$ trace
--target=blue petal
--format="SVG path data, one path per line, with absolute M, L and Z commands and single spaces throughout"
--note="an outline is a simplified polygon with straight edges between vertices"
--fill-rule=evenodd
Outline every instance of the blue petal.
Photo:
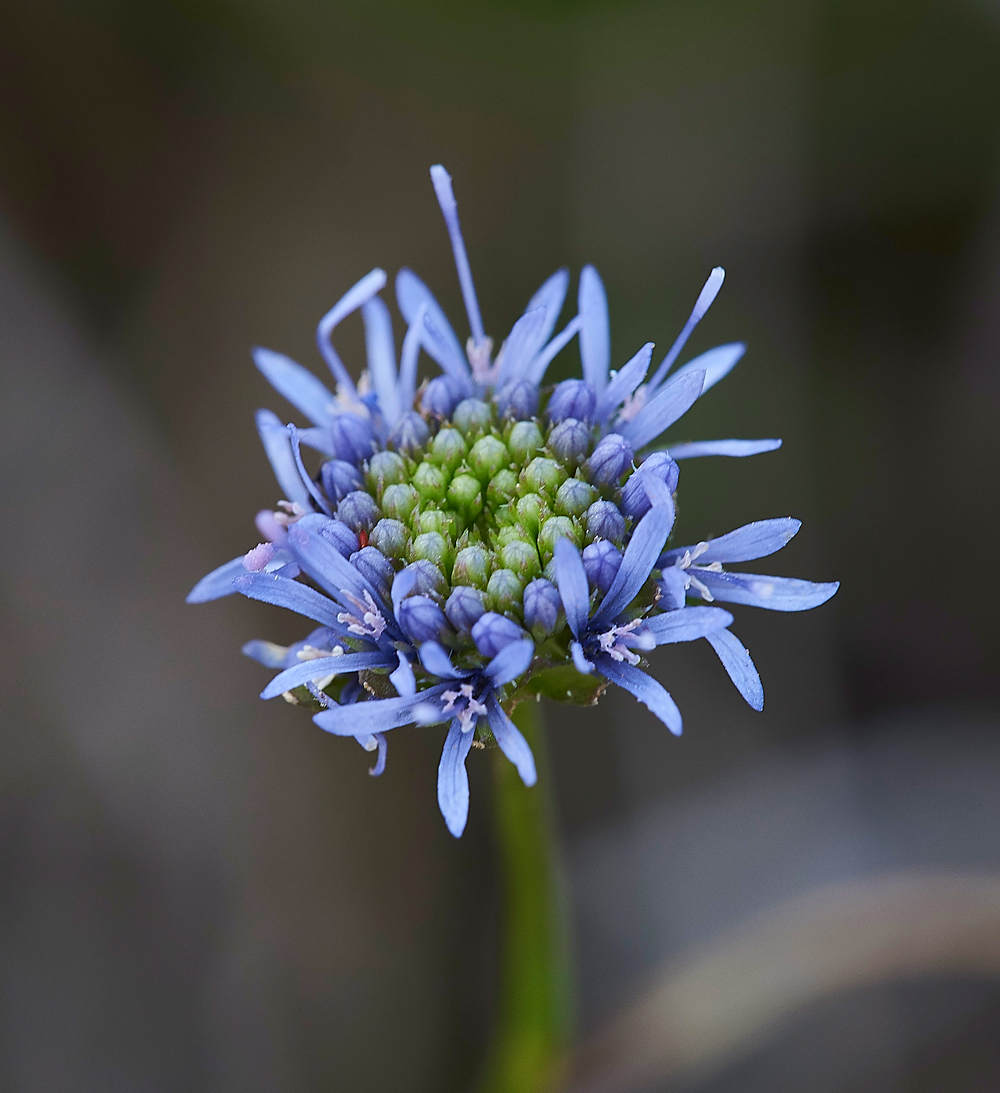
M 394 615 L 398 618 L 399 607 L 402 602 L 413 590 L 416 585 L 418 577 L 417 571 L 412 568 L 403 568 L 394 578 L 390 593 Z
M 454 719 L 451 723 L 442 752 L 438 773 L 438 803 L 450 833 L 457 838 L 463 833 L 467 821 L 469 804 L 469 784 L 465 761 L 472 744 L 474 732 L 462 733 L 459 719 Z
M 400 311 L 409 325 L 416 324 L 422 308 L 431 321 L 439 339 L 431 348 L 425 340 L 423 326 L 419 327 L 421 340 L 426 350 L 446 372 L 453 374 L 469 369 L 460 343 L 443 311 L 425 284 L 415 273 L 404 267 L 397 275 L 395 285 L 397 300 Z
M 337 619 L 340 608 L 325 596 L 295 580 L 263 573 L 245 573 L 233 580 L 234 589 L 249 598 L 289 609 L 328 626 L 342 629 Z
M 297 468 L 287 428 L 271 410 L 261 409 L 255 413 L 255 420 L 260 438 L 277 480 L 286 500 L 300 504 L 309 512 L 313 508 L 308 491 Z
M 288 424 L 287 431 L 296 468 L 302 481 L 306 486 L 313 503 L 313 507 L 317 508 L 328 516 L 332 516 L 332 510 L 316 484 L 306 470 L 302 460 L 300 446 L 300 434 L 295 424 Z
M 423 327 L 424 310 L 421 308 L 418 312 L 416 320 L 407 330 L 401 351 L 398 387 L 400 412 L 402 414 L 412 410 L 415 395 L 417 370 Z
M 657 645 L 692 641 L 729 626 L 733 621 L 732 615 L 723 609 L 708 607 L 689 607 L 682 610 L 677 610 L 651 616 L 645 620 L 645 627 L 653 634 Z
M 537 342 L 531 353 L 532 358 L 543 347 L 552 334 L 565 300 L 570 278 L 568 269 L 562 268 L 546 280 L 530 299 L 525 309 L 525 313 L 540 307 L 546 308 L 546 318 L 538 334 Z
M 398 666 L 388 677 L 401 697 L 410 697 L 416 694 L 416 685 L 413 670 L 407 657 L 401 652 L 397 652 Z
M 589 611 L 589 587 L 582 559 L 574 544 L 567 538 L 556 539 L 554 550 L 556 582 L 563 604 L 568 624 L 574 636 L 578 638 L 586 630 Z
M 611 416 L 627 397 L 631 395 L 642 382 L 648 370 L 654 345 L 650 342 L 641 348 L 611 379 L 598 401 L 596 412 L 596 420 L 600 423 L 606 423 Z
M 316 339 L 318 349 L 339 384 L 343 385 L 351 393 L 356 394 L 356 388 L 351 377 L 333 346 L 330 340 L 333 330 L 343 319 L 362 306 L 385 286 L 387 276 L 383 270 L 376 268 L 356 283 L 323 317 L 317 326 Z
M 723 284 L 725 273 L 722 267 L 714 267 L 698 296 L 694 307 L 682 330 L 654 374 L 650 382 L 651 392 L 657 389 L 682 350 L 691 334 L 714 300 Z
M 521 378 L 534 356 L 542 340 L 538 337 L 546 324 L 547 314 L 545 307 L 538 307 L 526 312 L 516 321 L 503 345 L 501 366 L 496 389 L 501 389 Z
M 606 294 L 599 274 L 593 266 L 587 264 L 581 272 L 578 294 L 578 309 L 581 320 L 580 349 L 584 378 L 600 397 L 606 386 L 610 364 L 610 330 Z
M 394 341 L 390 313 L 383 301 L 377 295 L 364 304 L 362 312 L 365 328 L 366 348 L 370 377 L 386 427 L 390 429 L 402 413 L 399 401 Z
M 525 786 L 533 786 L 538 779 L 531 749 L 524 737 L 491 693 L 487 701 L 488 719 L 493 735 L 498 745 L 505 755 L 515 766 Z
M 349 592 L 362 599 L 366 590 L 371 594 L 376 605 L 383 605 L 380 593 L 321 533 L 322 527 L 328 522 L 327 518 L 315 513 L 299 520 L 289 528 L 287 546 L 304 571 L 335 599 L 342 603 L 353 614 L 357 610 L 343 594 Z
M 552 339 L 531 363 L 527 370 L 525 378 L 535 385 L 540 384 L 549 365 L 554 358 L 580 330 L 582 325 L 580 316 L 576 315 L 556 337 Z
M 279 393 L 317 426 L 326 426 L 336 411 L 334 397 L 321 381 L 305 368 L 285 355 L 257 346 L 251 353 L 257 368 Z
M 746 457 L 775 450 L 781 447 L 783 442 L 779 439 L 742 440 L 728 439 L 724 440 L 693 442 L 673 446 L 668 449 L 668 453 L 674 460 L 707 456 Z
M 616 577 L 594 617 L 594 623 L 608 622 L 624 610 L 642 587 L 655 565 L 673 525 L 674 515 L 672 508 L 655 504 L 637 525 L 626 549 Z
M 455 381 L 461 391 L 468 393 L 471 389 L 471 382 L 467 363 L 464 358 L 457 362 L 451 360 L 447 346 L 432 316 L 425 310 L 422 327 L 422 345 L 426 350 L 441 366 L 443 371 Z
M 691 372 L 701 370 L 706 373 L 702 395 L 727 375 L 747 351 L 744 343 L 729 343 L 711 349 L 688 362 L 674 373 L 674 379 Z
M 384 771 L 386 766 L 387 752 L 387 741 L 385 735 L 381 733 L 372 734 L 377 744 L 378 752 L 377 759 L 375 765 L 369 769 L 369 774 L 374 777 L 379 777 Z
M 495 686 L 500 687 L 522 675 L 529 667 L 534 655 L 534 642 L 528 638 L 507 644 L 489 663 L 484 670 Z
M 313 720 L 320 728 L 334 735 L 345 736 L 355 736 L 387 731 L 413 722 L 416 708 L 431 699 L 439 696 L 449 684 L 439 684 L 413 696 L 364 701 L 345 706 L 333 706 L 314 715 Z
M 247 572 L 243 564 L 245 555 L 240 555 L 212 571 L 200 580 L 189 593 L 186 598 L 186 602 L 190 604 L 208 602 L 235 593 L 232 583 L 234 578 Z
M 643 407 L 632 421 L 620 424 L 620 432 L 637 450 L 652 442 L 681 417 L 702 394 L 705 373 L 699 370 L 671 380 Z
M 419 654 L 421 662 L 426 670 L 431 674 L 443 679 L 458 679 L 468 674 L 455 669 L 446 650 L 438 643 L 434 641 L 425 641 L 419 648 Z
M 802 522 L 794 518 L 775 518 L 750 523 L 722 536 L 709 540 L 707 547 L 695 560 L 699 567 L 714 562 L 726 563 L 748 561 L 767 556 L 783 548 L 800 529 Z M 697 547 L 674 548 L 663 555 L 661 568 L 671 564 L 678 558 L 682 558 L 686 551 L 694 551 Z
M 598 670 L 610 681 L 628 691 L 648 708 L 655 716 L 661 720 L 674 735 L 680 735 L 682 731 L 682 718 L 679 710 L 669 693 L 653 678 L 641 670 L 626 663 L 615 662 L 610 656 L 600 655 L 596 658 Z
M 807 610 L 818 606 L 827 601 L 839 589 L 839 582 L 817 583 L 799 579 L 751 574 L 703 570 L 695 566 L 690 571 L 705 584 L 715 599 L 724 602 L 743 604 L 787 612 Z
M 579 642 L 575 641 L 570 644 L 570 651 L 575 668 L 581 674 L 587 675 L 592 673 L 595 666 L 593 662 L 587 659 Z
M 242 646 L 241 651 L 244 655 L 270 669 L 278 669 L 283 668 L 288 649 L 269 641 L 257 639 L 247 642 Z
M 737 637 L 726 629 L 705 635 L 715 651 L 737 689 L 751 707 L 762 712 L 764 701 L 763 687 L 758 673 L 748 651 L 742 644 Z
M 324 657 L 303 661 L 277 675 L 260 694 L 261 699 L 271 699 L 304 684 L 310 680 L 316 680 L 328 675 L 339 675 L 377 667 L 387 667 L 394 663 L 395 658 L 391 653 L 379 652 L 346 653 L 340 656 Z
M 462 234 L 450 176 L 444 167 L 439 164 L 429 168 L 432 182 L 451 240 L 454 258 L 472 335 L 475 343 L 479 345 L 484 342 L 485 336 L 471 271 Z
M 336 457 L 337 452 L 330 429 L 326 427 L 314 427 L 300 430 L 299 435 L 300 442 L 328 456 Z

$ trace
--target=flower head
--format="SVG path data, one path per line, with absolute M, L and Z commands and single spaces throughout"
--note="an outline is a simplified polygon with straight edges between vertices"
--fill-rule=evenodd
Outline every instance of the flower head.
M 275 507 L 258 513 L 256 524 L 265 541 L 202 579 L 187 598 L 198 603 L 234 592 L 297 612 L 320 626 L 288 649 L 257 640 L 243 651 L 277 673 L 261 694 L 308 706 L 318 727 L 377 752 L 374 776 L 385 770 L 387 732 L 405 725 L 449 724 L 438 773 L 438 800 L 450 832 L 461 835 L 468 815 L 467 757 L 473 744 L 500 747 L 529 786 L 536 780 L 532 751 L 508 715 L 518 701 L 543 694 L 592 703 L 609 681 L 632 693 L 677 734 L 682 718 L 669 693 L 647 672 L 647 655 L 660 645 L 707 638 L 748 703 L 760 709 L 763 693 L 749 654 L 728 629 L 734 617 L 713 601 L 800 610 L 828 599 L 837 586 L 735 573 L 721 565 L 759 558 L 779 548 L 799 527 L 795 520 L 764 521 L 688 548 L 668 548 L 682 459 L 702 455 L 743 456 L 776 448 L 781 442 L 730 440 L 664 444 L 659 438 L 744 355 L 741 343 L 718 347 L 670 371 L 721 286 L 723 271 L 713 270 L 681 334 L 651 376 L 652 343 L 613 372 L 607 302 L 600 276 L 588 265 L 580 275 L 575 315 L 556 333 L 570 283 L 568 270 L 557 271 L 538 289 L 497 350 L 485 331 L 449 175 L 435 166 L 431 177 L 450 237 L 470 331 L 463 344 L 425 283 L 407 268 L 395 277 L 395 300 L 407 327 L 397 359 L 390 312 L 381 298 L 387 275 L 377 268 L 352 287 L 317 325 L 317 346 L 332 375 L 334 390 L 296 362 L 265 348 L 253 350 L 256 367 L 309 424 L 285 425 L 270 410 L 257 411 L 257 428 L 282 494 Z M 367 367 L 356 384 L 332 342 L 338 324 L 357 311 L 365 324 Z M 576 337 L 583 376 L 544 387 L 548 365 Z M 441 373 L 418 385 L 421 353 L 435 362 Z M 307 470 L 303 447 L 319 454 L 318 469 Z

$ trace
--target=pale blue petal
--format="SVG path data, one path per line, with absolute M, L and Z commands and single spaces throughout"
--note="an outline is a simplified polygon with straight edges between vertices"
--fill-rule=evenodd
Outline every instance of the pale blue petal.
M 468 367 L 461 345 L 445 314 L 424 282 L 408 268 L 402 268 L 397 275 L 395 285 L 398 307 L 409 326 L 417 324 L 422 309 L 431 321 L 440 341 L 435 343 L 433 348 L 426 344 L 423 326 L 418 327 L 425 349 L 445 371 L 454 374 Z M 443 352 L 444 360 L 435 355 Z
M 349 592 L 363 600 L 365 590 L 369 592 L 380 609 L 384 606 L 379 590 L 323 536 L 322 529 L 327 522 L 325 517 L 315 514 L 301 519 L 290 527 L 287 543 L 289 549 L 304 571 L 333 597 L 346 605 L 352 614 L 358 610 L 345 599 L 344 593 Z M 393 618 L 386 618 L 389 625 L 393 625 Z
M 424 309 L 420 308 L 414 323 L 408 327 L 401 351 L 398 393 L 399 397 L 400 415 L 412 410 L 415 394 L 419 351 L 422 343 L 423 321 L 425 313 Z
M 579 642 L 575 641 L 570 644 L 570 651 L 575 668 L 581 674 L 587 675 L 592 673 L 595 666 L 593 662 L 587 659 Z
M 295 424 L 288 424 L 287 430 L 297 471 L 302 481 L 306 486 L 313 503 L 312 507 L 318 509 L 328 517 L 332 516 L 332 511 L 327 501 L 316 484 L 306 470 L 302 460 L 300 446 L 300 434 Z
M 589 587 L 585 569 L 580 553 L 572 542 L 564 537 L 556 540 L 554 551 L 556 582 L 563 604 L 568 624 L 574 636 L 578 638 L 586 631 L 589 612 Z
M 653 634 L 657 645 L 670 644 L 695 640 L 733 624 L 733 617 L 729 612 L 720 608 L 706 607 L 688 607 L 681 610 L 677 610 L 651 616 L 645 620 L 645 627 Z
M 320 679 L 328 675 L 340 675 L 366 669 L 389 666 L 396 661 L 393 654 L 380 651 L 368 652 L 346 653 L 340 656 L 322 657 L 304 661 L 283 671 L 270 682 L 261 693 L 260 697 L 265 700 L 273 698 L 304 684 L 308 681 Z
M 450 833 L 457 838 L 463 833 L 467 821 L 469 805 L 469 783 L 465 762 L 473 741 L 474 732 L 462 733 L 459 719 L 454 719 L 451 723 L 444 745 L 439 765 L 437 786 L 439 807 Z
M 418 649 L 421 662 L 426 670 L 431 674 L 443 679 L 455 679 L 462 678 L 466 674 L 455 669 L 446 650 L 438 643 L 434 641 L 426 641 Z
M 235 593 L 232 583 L 234 578 L 247 572 L 243 564 L 245 555 L 241 555 L 214 570 L 200 580 L 186 597 L 186 602 L 190 604 L 208 602 Z
M 524 737 L 496 700 L 492 693 L 487 700 L 488 718 L 491 730 L 499 747 L 516 768 L 525 786 L 533 786 L 538 779 L 531 749 Z
M 546 318 L 538 334 L 537 342 L 531 353 L 532 358 L 543 347 L 552 334 L 565 300 L 570 279 L 569 269 L 562 268 L 548 278 L 530 299 L 525 309 L 525 313 L 541 307 L 546 309 Z
M 626 663 L 615 662 L 610 656 L 600 655 L 596 658 L 598 670 L 611 682 L 628 691 L 648 708 L 675 735 L 680 735 L 682 731 L 682 719 L 678 707 L 668 692 L 653 678 L 641 670 Z
M 288 652 L 288 648 L 269 641 L 257 639 L 247 642 L 242 646 L 241 651 L 244 655 L 268 668 L 279 669 L 283 667 Z
M 714 649 L 734 684 L 747 703 L 755 710 L 762 711 L 764 703 L 763 687 L 758 673 L 749 653 L 736 636 L 726 629 L 705 635 L 707 639 Z
M 316 591 L 294 580 L 265 573 L 245 573 L 233 580 L 234 589 L 249 598 L 289 609 L 328 626 L 340 628 L 336 617 L 340 611 L 338 605 Z
M 581 319 L 580 348 L 584 380 L 591 384 L 598 397 L 602 394 L 607 383 L 610 361 L 610 332 L 607 299 L 603 284 L 597 270 L 588 264 L 581 272 L 578 295 L 578 311 Z
M 684 414 L 702 394 L 705 373 L 699 370 L 671 380 L 642 408 L 633 420 L 619 425 L 619 431 L 637 450 L 651 443 Z
M 516 321 L 503 345 L 501 366 L 496 386 L 498 390 L 521 378 L 536 353 L 540 340 L 539 336 L 546 323 L 547 313 L 545 307 L 537 307 L 526 312 Z
M 468 366 L 464 357 L 457 361 L 453 360 L 448 352 L 447 343 L 442 337 L 440 331 L 433 318 L 429 313 L 425 312 L 423 320 L 422 339 L 422 344 L 425 349 L 440 365 L 443 371 L 465 391 L 471 391 L 471 381 Z
M 337 449 L 333 442 L 332 434 L 328 428 L 314 427 L 300 430 L 299 435 L 300 442 L 328 456 L 337 457 Z
M 369 769 L 369 774 L 374 777 L 379 777 L 384 771 L 386 767 L 387 753 L 387 740 L 384 734 L 380 733 L 373 734 L 378 750 L 377 759 L 375 765 Z
M 690 570 L 709 590 L 716 600 L 788 612 L 807 610 L 818 606 L 827 601 L 839 589 L 839 582 L 819 583 L 799 579 L 732 572 L 715 572 L 695 566 Z
M 703 394 L 727 375 L 747 351 L 744 343 L 729 343 L 709 350 L 688 362 L 674 373 L 674 378 L 696 371 L 701 370 L 705 372 Z
M 801 521 L 790 517 L 756 521 L 707 542 L 707 547 L 696 559 L 696 566 L 703 566 L 715 562 L 726 563 L 748 561 L 767 556 L 783 548 L 795 535 L 801 527 Z M 695 552 L 696 547 L 690 546 L 671 550 L 664 553 L 660 568 L 673 564 L 677 558 L 682 558 L 687 551 Z
M 724 440 L 693 442 L 673 446 L 668 449 L 668 454 L 675 460 L 707 456 L 746 457 L 775 450 L 781 447 L 783 442 L 779 439 L 742 440 L 728 439 Z
M 322 382 L 301 365 L 284 355 L 262 347 L 255 347 L 251 353 L 257 368 L 279 393 L 317 426 L 326 426 L 336 411 L 334 397 Z
M 631 395 L 643 381 L 648 370 L 654 345 L 650 342 L 644 346 L 612 377 L 598 401 L 596 412 L 596 420 L 602 424 L 606 423 L 612 415 L 627 397 Z
M 651 379 L 649 388 L 656 390 L 679 355 L 691 334 L 716 297 L 724 281 L 725 273 L 722 267 L 715 267 L 711 272 L 697 299 L 694 307 L 685 325 Z
M 401 697 L 410 697 L 416 694 L 416 687 L 415 678 L 412 667 L 407 657 L 401 652 L 397 652 L 398 666 L 388 677 Z
M 314 715 L 313 720 L 320 728 L 334 735 L 345 736 L 356 736 L 388 731 L 415 722 L 414 713 L 417 707 L 433 698 L 437 698 L 448 685 L 439 684 L 413 696 L 361 701 L 345 706 L 333 706 Z
M 386 273 L 377 267 L 358 282 L 323 316 L 317 327 L 316 340 L 319 351 L 339 384 L 343 384 L 349 392 L 356 395 L 356 388 L 350 375 L 333 346 L 330 339 L 334 329 L 343 319 L 362 306 L 386 285 Z
M 555 357 L 581 329 L 581 318 L 577 314 L 557 336 L 552 339 L 531 363 L 527 369 L 525 378 L 535 385 L 541 384 L 548 366 Z
M 300 504 L 309 512 L 313 508 L 309 493 L 297 468 L 287 428 L 272 411 L 265 409 L 256 411 L 255 418 L 259 435 L 285 500 Z
M 484 671 L 495 686 L 500 687 L 522 675 L 528 670 L 534 655 L 534 642 L 528 638 L 507 644 L 487 665 Z
M 431 179 L 446 223 L 452 245 L 454 258 L 472 335 L 476 345 L 482 344 L 486 338 L 481 318 L 472 275 L 462 234 L 450 176 L 442 165 L 435 165 L 430 168 Z
M 388 308 L 380 298 L 375 296 L 363 305 L 362 314 L 364 321 L 368 367 L 372 383 L 386 427 L 390 429 L 402 413 L 399 400 L 394 343 L 391 318 Z
M 599 624 L 611 621 L 627 607 L 648 578 L 657 561 L 673 525 L 674 515 L 672 507 L 654 505 L 637 525 L 626 549 L 616 577 L 594 616 L 593 624 Z

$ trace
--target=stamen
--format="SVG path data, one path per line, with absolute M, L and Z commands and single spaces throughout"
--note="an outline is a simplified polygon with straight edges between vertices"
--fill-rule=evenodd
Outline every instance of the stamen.
M 342 589 L 340 593 L 356 607 L 361 614 L 360 618 L 347 612 L 338 613 L 337 620 L 341 623 L 347 623 L 349 632 L 362 636 L 373 637 L 378 641 L 387 626 L 385 620 L 369 592 L 364 589 L 364 602 L 347 590 Z
M 689 573 L 688 574 L 685 589 L 692 587 L 700 594 L 705 601 L 710 602 L 714 602 L 714 596 L 706 586 L 699 580 Z

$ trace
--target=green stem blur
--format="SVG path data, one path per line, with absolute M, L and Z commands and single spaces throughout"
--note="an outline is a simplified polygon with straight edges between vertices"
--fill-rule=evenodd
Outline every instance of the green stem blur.
M 530 699 L 519 703 L 511 716 L 533 749 L 538 775 L 536 787 L 524 788 L 515 769 L 498 750 L 494 754 L 494 821 L 503 888 L 499 994 L 496 1023 L 481 1087 L 482 1093 L 547 1093 L 557 1088 L 570 1037 L 572 983 L 565 894 L 556 836 L 549 764 L 540 703 Z

